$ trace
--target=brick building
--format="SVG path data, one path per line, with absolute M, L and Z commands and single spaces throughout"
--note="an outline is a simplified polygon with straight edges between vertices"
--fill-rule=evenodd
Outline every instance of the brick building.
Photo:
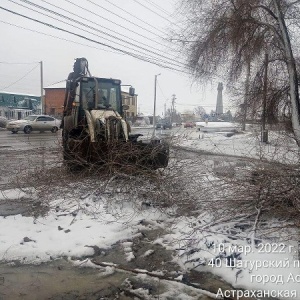
M 62 117 L 63 113 L 63 108 L 65 93 L 65 87 L 53 86 L 52 87 L 48 87 L 44 88 L 45 92 L 45 114 L 46 114 L 57 117 Z

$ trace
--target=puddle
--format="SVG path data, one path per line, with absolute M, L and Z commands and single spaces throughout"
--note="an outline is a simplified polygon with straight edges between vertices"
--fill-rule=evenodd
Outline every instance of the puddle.
M 92 268 L 89 264 L 85 267 L 76 266 L 66 259 L 61 259 L 38 265 L 25 265 L 15 262 L 15 265 L 0 263 L 0 300 L 39 300 L 43 299 L 56 300 L 68 300 L 87 299 L 110 300 L 146 299 L 133 296 L 133 292 L 144 291 L 149 294 L 149 299 L 158 299 L 162 293 L 169 293 L 179 288 L 174 281 L 180 274 L 185 277 L 181 289 L 187 299 L 208 300 L 214 299 L 199 291 L 203 289 L 210 293 L 216 293 L 219 288 L 231 290 L 231 286 L 219 277 L 207 272 L 198 272 L 192 271 L 186 274 L 174 261 L 174 252 L 152 242 L 164 233 L 161 229 L 146 229 L 146 224 L 140 235 L 132 239 L 119 241 L 109 249 L 103 249 L 93 246 L 95 253 L 94 257 L 89 258 L 100 268 Z M 113 267 L 109 266 L 104 262 L 117 264 Z M 170 297 L 162 299 L 186 299 Z M 128 255 L 132 253 L 132 259 L 128 260 Z M 80 266 L 85 266 L 83 261 Z M 146 274 L 144 270 L 151 272 Z M 196 291 L 193 287 L 197 287 Z
M 19 214 L 24 215 L 29 215 L 30 212 L 32 208 L 24 199 L 24 201 L 17 199 L 12 200 L 0 201 L 0 216 L 4 216 L 17 215 Z
M 0 278 L 0 300 L 13 300 L 20 299 L 24 300 L 59 299 L 112 299 L 114 298 L 106 298 L 113 296 L 118 290 L 118 288 L 129 275 L 123 272 L 116 272 L 111 276 L 104 277 L 99 275 L 100 273 L 99 269 L 74 267 L 71 263 L 63 260 L 59 260 L 48 264 L 36 265 L 23 265 L 13 266 L 1 265 Z
M 102 267 L 96 268 L 76 266 L 69 261 L 62 259 L 38 265 L 24 265 L 16 262 L 15 265 L 0 264 L 0 300 L 13 300 L 17 299 L 30 300 L 48 299 L 53 300 L 98 299 L 104 300 L 117 299 L 121 300 L 134 299 L 145 299 L 143 298 L 135 298 L 131 291 L 146 290 L 151 299 L 156 299 L 160 294 L 174 290 L 174 278 L 183 273 L 173 260 L 174 253 L 152 242 L 163 233 L 161 229 L 153 230 L 143 230 L 141 235 L 131 240 L 118 242 L 110 249 L 105 250 L 95 247 L 95 255 L 91 260 L 103 266 L 103 262 L 118 264 L 116 267 L 106 269 Z M 190 283 L 196 284 L 200 288 L 212 293 L 212 286 L 224 286 L 225 283 L 208 272 L 205 277 L 191 274 Z M 188 299 L 207 300 L 213 299 L 187 285 L 182 285 L 184 292 Z M 134 258 L 128 261 L 125 257 L 128 257 L 127 248 L 134 254 Z M 124 287 L 124 283 L 129 283 L 131 287 L 130 291 Z M 157 271 L 164 274 L 163 278 L 157 278 Z M 146 275 L 143 270 L 155 273 Z M 147 252 L 152 254 L 145 257 Z M 109 270 L 105 275 L 104 270 Z
M 137 295 L 143 290 L 148 295 L 147 299 L 159 299 L 159 294 L 169 292 L 172 282 L 166 281 L 161 281 L 156 278 L 144 277 L 147 275 L 137 275 L 130 272 L 122 271 L 114 269 L 113 272 L 102 275 L 104 269 L 96 269 L 88 267 L 77 267 L 65 260 L 59 260 L 47 264 L 37 265 L 23 265 L 9 266 L 4 264 L 0 265 L 0 300 L 14 300 L 18 299 L 27 300 L 39 300 L 43 299 L 54 300 L 75 300 L 79 299 L 96 300 L 113 300 L 146 299 Z M 182 290 L 188 299 L 207 300 L 211 300 L 212 298 L 183 285 Z

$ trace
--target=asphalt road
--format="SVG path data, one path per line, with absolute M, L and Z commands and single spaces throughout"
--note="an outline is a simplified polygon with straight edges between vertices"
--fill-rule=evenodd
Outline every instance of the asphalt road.
M 13 134 L 10 131 L 0 128 L 0 189 L 8 188 L 12 185 L 7 183 L 14 182 L 14 179 L 20 172 L 28 169 L 33 170 L 36 166 L 40 166 L 44 164 L 48 164 L 53 162 L 57 164 L 62 164 L 61 129 L 57 133 L 45 132 L 34 132 L 27 134 L 20 132 Z M 154 134 L 158 137 L 166 138 L 175 134 L 180 134 L 193 131 L 194 129 L 189 128 L 185 129 L 180 127 L 173 127 L 175 128 L 163 130 L 157 129 Z M 143 135 L 142 139 L 150 139 L 153 135 L 153 128 L 149 127 L 132 127 L 132 134 L 139 133 Z
M 59 163 L 61 160 L 61 131 L 54 134 L 50 132 L 46 132 L 42 133 L 36 132 L 29 134 L 19 133 L 13 134 L 9 131 L 1 129 L 0 132 L 0 190 L 9 188 L 13 188 L 16 183 L 18 175 L 27 170 L 33 170 L 38 166 L 49 164 L 49 162 L 54 162 Z
M 45 132 L 33 132 L 29 134 L 26 134 L 22 132 L 18 132 L 17 134 L 12 134 L 11 132 L 4 129 L 0 129 L 0 156 L 3 150 L 25 150 L 41 148 L 57 148 L 61 143 L 61 129 L 57 133 Z M 155 135 L 164 137 L 165 136 L 172 135 L 176 133 L 184 133 L 185 131 L 190 132 L 195 129 L 188 128 L 186 129 L 179 127 L 173 127 L 175 128 L 165 130 L 157 129 L 155 131 Z M 153 128 L 149 127 L 132 127 L 132 134 L 138 133 L 143 134 L 143 138 L 151 138 L 153 134 Z
M 0 156 L 4 150 L 25 150 L 41 148 L 56 148 L 60 144 L 61 138 L 61 130 L 56 133 L 46 132 L 41 133 L 39 132 L 33 132 L 29 134 L 21 133 L 13 134 L 9 131 L 5 130 L 0 130 Z

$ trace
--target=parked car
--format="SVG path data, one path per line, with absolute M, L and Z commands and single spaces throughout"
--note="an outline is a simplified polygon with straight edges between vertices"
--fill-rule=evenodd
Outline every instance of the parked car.
M 173 124 L 172 122 L 172 127 L 177 127 L 182 125 L 182 123 L 180 122 L 174 122 Z
M 167 121 L 169 120 L 163 120 L 165 119 L 161 120 L 156 124 L 156 129 L 160 128 L 163 129 L 168 129 L 166 128 L 170 129 L 172 128 L 172 126 L 171 122 Z
M 187 122 L 184 124 L 184 128 L 194 128 L 195 127 L 195 123 L 191 122 Z
M 33 131 L 39 131 L 43 132 L 46 131 L 50 131 L 55 134 L 58 130 L 60 126 L 61 121 L 53 117 L 46 115 L 30 115 L 28 116 L 21 120 L 19 120 L 9 121 L 5 128 L 13 133 L 17 133 L 19 131 L 24 131 L 24 133 L 28 134 L 32 132 Z

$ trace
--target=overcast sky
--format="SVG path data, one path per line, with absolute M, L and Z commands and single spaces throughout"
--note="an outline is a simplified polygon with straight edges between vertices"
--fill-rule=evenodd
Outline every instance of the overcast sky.
M 209 112 L 215 108 L 217 96 L 217 82 L 210 84 L 205 87 L 198 86 L 189 75 L 178 71 L 183 70 L 184 60 L 178 53 L 178 42 L 169 42 L 171 28 L 178 29 L 176 20 L 179 15 L 175 12 L 177 0 L 40 0 L 0 0 L 0 13 L 1 43 L 0 52 L 1 58 L 0 91 L 40 95 L 40 61 L 43 61 L 44 88 L 59 82 L 61 86 L 66 85 L 64 81 L 72 70 L 74 58 L 85 57 L 89 62 L 89 67 L 93 76 L 121 79 L 123 84 L 130 84 L 134 86 L 138 95 L 139 111 L 148 114 L 153 113 L 154 85 L 155 74 L 162 74 L 157 77 L 157 114 L 162 114 L 165 102 L 168 109 L 171 104 L 172 93 L 176 95 L 176 109 L 181 112 L 192 109 L 200 104 Z M 224 91 L 225 109 L 228 100 Z M 19 13 L 27 18 L 12 13 Z M 48 25 L 56 27 L 51 29 Z M 13 12 L 8 12 L 4 8 Z

